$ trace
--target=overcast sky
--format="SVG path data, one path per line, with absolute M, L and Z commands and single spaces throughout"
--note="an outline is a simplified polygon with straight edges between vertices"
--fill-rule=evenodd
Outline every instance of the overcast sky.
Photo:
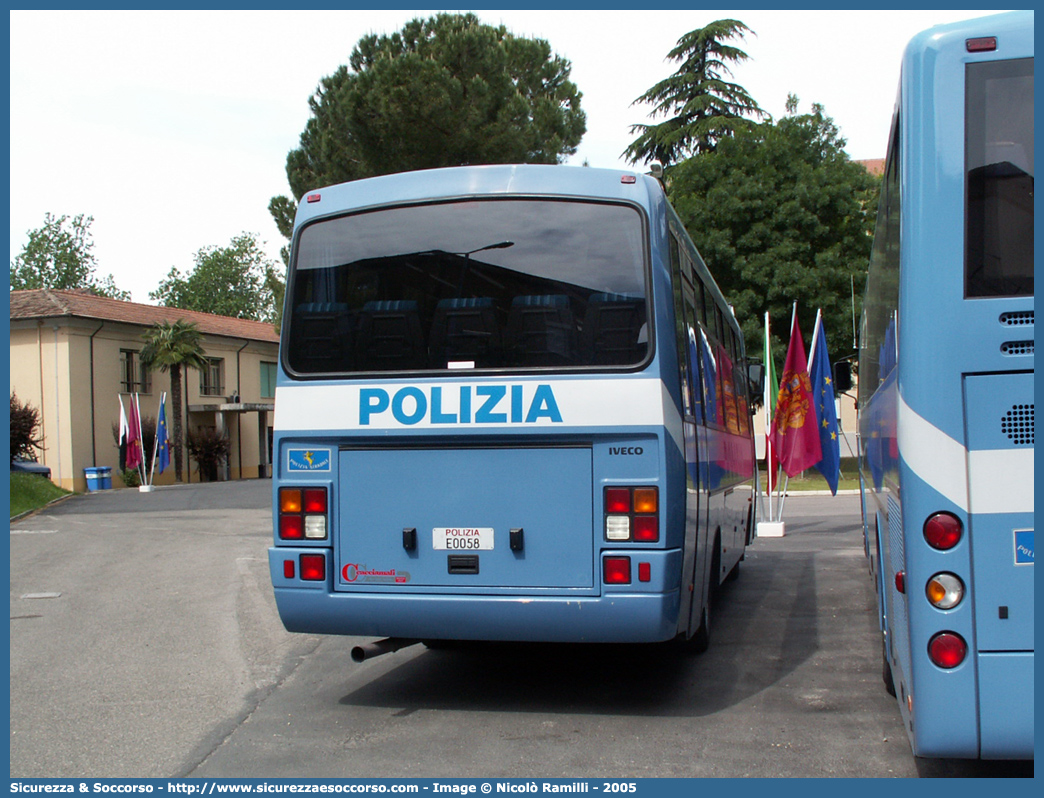
M 296 147 L 309 114 L 307 101 L 321 79 L 346 62 L 354 45 L 365 33 L 393 33 L 411 18 L 431 16 L 432 11 L 11 11 L 11 259 L 23 249 L 27 231 L 41 226 L 45 215 L 91 215 L 99 277 L 112 273 L 117 284 L 142 303 L 172 267 L 189 270 L 195 252 L 205 246 L 223 246 L 241 232 L 257 233 L 275 262 L 283 241 L 266 209 L 271 196 L 289 193 L 285 171 L 286 152 Z M 570 60 L 587 117 L 587 132 L 570 164 L 627 169 L 620 155 L 631 141 L 630 124 L 648 122 L 646 106 L 630 106 L 634 99 L 677 68 L 664 58 L 682 34 L 722 18 L 738 18 L 755 32 L 738 45 L 751 56 L 732 76 L 775 118 L 783 115 L 788 92 L 800 97 L 802 112 L 819 102 L 839 126 L 852 159 L 883 158 L 904 45 L 915 34 L 931 25 L 985 15 L 986 11 L 610 11 L 476 11 L 481 22 L 504 25 L 516 35 L 545 38 L 556 53 Z

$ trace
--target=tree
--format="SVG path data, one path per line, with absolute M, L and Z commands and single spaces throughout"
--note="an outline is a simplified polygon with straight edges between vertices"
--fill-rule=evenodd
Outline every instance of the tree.
M 750 58 L 743 50 L 724 43 L 751 30 L 739 20 L 723 19 L 685 34 L 666 57 L 681 64 L 674 74 L 650 88 L 632 104 L 644 103 L 653 105 L 652 117 L 665 116 L 665 121 L 655 125 L 635 124 L 629 132 L 640 134 L 622 154 L 630 162 L 659 160 L 666 168 L 689 156 L 713 151 L 718 142 L 740 130 L 748 130 L 754 121 L 748 117 L 769 119 L 743 87 L 725 80 L 723 76 L 732 74 L 727 64 L 742 62 Z
M 173 408 L 172 434 L 170 444 L 174 454 L 176 481 L 182 480 L 182 367 L 201 370 L 208 365 L 202 342 L 203 336 L 194 323 L 178 320 L 171 323 L 160 323 L 152 326 L 141 336 L 145 342 L 140 354 L 142 363 L 149 369 L 157 368 L 170 373 L 171 393 Z
M 36 460 L 36 450 L 42 449 L 42 439 L 38 437 L 40 418 L 39 410 L 31 406 L 28 402 L 22 404 L 13 390 L 10 396 L 10 456 L 12 460 L 17 459 Z
M 823 309 L 824 323 L 839 354 L 842 331 L 851 329 L 851 280 L 862 286 L 870 253 L 879 181 L 860 165 L 849 160 L 837 127 L 820 105 L 814 105 L 811 114 L 797 115 L 797 97 L 788 98 L 788 114 L 777 123 L 766 123 L 722 141 L 714 151 L 687 160 L 673 168 L 669 196 L 724 295 L 733 306 L 742 325 L 749 352 L 760 352 L 763 344 L 763 315 L 769 310 L 776 331 L 786 336 L 794 300 L 798 301 L 801 327 L 811 331 L 817 306 Z M 773 351 L 783 353 L 785 344 L 774 336 Z
M 70 220 L 67 216 L 56 217 L 46 212 L 43 226 L 27 232 L 28 241 L 10 266 L 10 290 L 43 289 L 85 289 L 97 295 L 130 301 L 130 293 L 117 288 L 111 274 L 99 280 L 95 275 L 96 265 L 90 228 L 94 217 L 79 215 Z
M 297 200 L 309 189 L 371 176 L 410 170 L 466 164 L 515 163 L 556 163 L 574 153 L 586 129 L 585 113 L 580 109 L 581 94 L 570 80 L 571 62 L 552 53 L 547 41 L 514 36 L 503 26 L 482 25 L 474 14 L 441 14 L 426 20 L 414 19 L 391 36 L 364 36 L 350 54 L 349 65 L 322 79 L 309 102 L 312 115 L 300 137 L 300 147 L 288 153 L 286 169 L 290 187 Z M 293 221 L 293 200 L 276 196 L 268 206 L 282 233 L 288 237 Z
M 233 238 L 227 247 L 204 247 L 196 252 L 194 269 L 183 274 L 173 266 L 167 276 L 149 296 L 165 306 L 261 321 L 275 321 L 278 314 L 277 295 L 281 302 L 282 280 L 276 270 L 276 264 L 264 254 L 254 235 L 245 232 Z

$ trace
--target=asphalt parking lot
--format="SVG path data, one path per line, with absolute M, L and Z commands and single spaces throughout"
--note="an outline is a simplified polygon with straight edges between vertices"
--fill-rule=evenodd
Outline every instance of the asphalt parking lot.
M 348 651 L 360 639 L 293 635 L 284 631 L 275 611 L 268 571 L 270 480 L 163 487 L 149 494 L 123 490 L 77 496 L 11 524 L 11 776 L 16 777 L 427 777 L 438 776 L 603 777 L 1032 776 L 1032 763 L 929 762 L 912 757 L 894 701 L 882 688 L 873 596 L 862 549 L 857 496 L 788 498 L 788 536 L 756 541 L 718 606 L 709 653 L 695 658 L 648 647 L 500 646 L 458 651 L 430 651 L 419 645 L 363 663 L 353 664 Z

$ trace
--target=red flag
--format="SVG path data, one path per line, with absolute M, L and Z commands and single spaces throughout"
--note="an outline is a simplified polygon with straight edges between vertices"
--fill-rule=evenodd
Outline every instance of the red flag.
M 137 469 L 143 462 L 141 443 L 141 427 L 137 401 L 131 401 L 128 425 L 128 434 L 126 464 L 127 469 Z
M 812 398 L 812 391 L 802 337 L 795 312 L 792 324 L 791 335 L 772 423 L 772 440 L 774 452 L 785 472 L 792 477 L 813 466 L 822 459 L 821 447 Z

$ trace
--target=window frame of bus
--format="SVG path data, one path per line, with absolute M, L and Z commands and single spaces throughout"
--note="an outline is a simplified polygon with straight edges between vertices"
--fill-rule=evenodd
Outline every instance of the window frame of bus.
M 465 374 L 502 375 L 553 373 L 637 373 L 649 368 L 656 355 L 656 331 L 657 317 L 653 295 L 651 221 L 648 211 L 642 204 L 624 199 L 563 195 L 518 194 L 505 196 L 475 195 L 428 198 L 414 201 L 383 204 L 347 210 L 336 211 L 309 219 L 294 231 L 291 260 L 288 270 L 282 329 L 280 333 L 280 362 L 285 373 L 296 381 L 343 379 L 372 379 L 376 377 L 430 377 L 434 375 L 448 375 L 461 376 Z M 633 364 L 620 365 L 578 364 L 563 366 L 538 366 L 486 367 L 463 370 L 447 368 L 439 369 L 428 367 L 422 369 L 301 372 L 293 369 L 289 361 L 290 335 L 293 325 L 294 292 L 301 237 L 311 226 L 348 217 L 392 210 L 473 202 L 507 202 L 511 201 L 559 202 L 624 207 L 637 212 L 640 217 L 642 270 L 647 334 L 647 343 L 645 357 Z

